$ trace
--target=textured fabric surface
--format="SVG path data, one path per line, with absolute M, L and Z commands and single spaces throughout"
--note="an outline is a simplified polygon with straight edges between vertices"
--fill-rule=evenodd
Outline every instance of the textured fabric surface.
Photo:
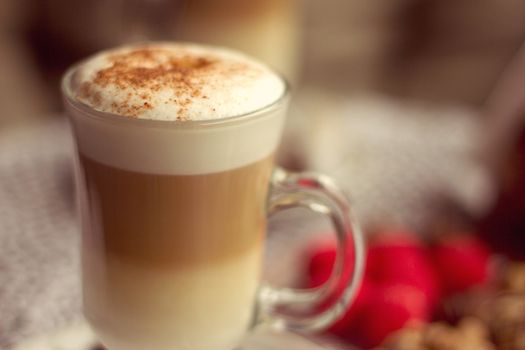
M 50 124 L 33 126 L 0 134 L 0 349 L 7 348 L 31 335 L 63 326 L 79 315 L 79 292 L 78 271 L 79 261 L 77 251 L 78 238 L 75 216 L 71 170 L 72 145 L 65 122 L 55 122 Z
M 356 212 L 364 226 L 385 225 L 405 226 L 422 231 L 428 230 L 428 224 L 434 224 L 437 216 L 450 215 L 453 211 L 460 212 L 467 216 L 478 217 L 484 214 L 492 202 L 494 193 L 492 179 L 481 159 L 483 134 L 482 119 L 474 110 L 463 107 L 435 105 L 368 96 L 341 99 L 338 103 L 330 100 L 326 101 L 312 98 L 301 105 L 305 113 L 314 110 L 307 130 L 301 133 L 310 135 L 303 147 L 310 168 L 332 175 L 349 193 L 356 207 Z

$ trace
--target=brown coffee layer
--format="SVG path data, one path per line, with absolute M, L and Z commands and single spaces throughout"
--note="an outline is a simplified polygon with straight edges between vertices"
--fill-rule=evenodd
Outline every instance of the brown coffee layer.
M 213 262 L 244 253 L 262 243 L 266 227 L 266 201 L 273 161 L 272 156 L 243 167 L 222 172 L 196 175 L 164 175 L 148 174 L 119 169 L 99 163 L 81 154 L 80 159 L 83 178 L 87 187 L 85 211 L 89 220 L 84 235 L 85 249 L 95 249 L 100 253 L 143 264 L 165 265 Z

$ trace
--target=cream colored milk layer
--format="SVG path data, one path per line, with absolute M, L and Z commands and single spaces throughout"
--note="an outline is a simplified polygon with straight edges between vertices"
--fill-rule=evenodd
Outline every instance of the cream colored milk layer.
M 251 251 L 220 263 L 197 266 L 187 266 L 170 270 L 150 269 L 133 265 L 108 257 L 104 265 L 100 263 L 101 257 L 85 255 L 83 259 L 88 259 L 84 265 L 84 300 L 86 315 L 104 344 L 111 350 L 231 350 L 237 345 L 250 325 L 259 277 L 261 254 L 261 247 L 255 247 Z
M 68 97 L 66 105 L 74 127 L 80 152 L 96 161 L 123 169 L 145 173 L 186 175 L 211 173 L 241 167 L 268 156 L 277 148 L 287 108 L 263 108 L 275 104 L 286 103 L 284 82 L 279 76 L 257 61 L 235 52 L 205 46 L 166 44 L 156 44 L 147 46 L 122 48 L 101 53 L 82 63 L 66 76 L 64 89 Z M 198 122 L 203 120 L 215 121 L 255 111 L 242 123 L 231 120 L 220 123 Z M 99 112 L 117 113 L 122 117 L 103 114 Z

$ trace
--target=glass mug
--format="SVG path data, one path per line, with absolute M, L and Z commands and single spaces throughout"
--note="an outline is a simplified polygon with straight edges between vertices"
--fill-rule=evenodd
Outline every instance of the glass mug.
M 78 65 L 71 68 L 63 78 L 62 89 L 77 148 L 76 167 L 77 190 L 82 230 L 82 268 L 84 313 L 100 340 L 110 350 L 152 350 L 199 349 L 230 350 L 236 348 L 244 335 L 256 326 L 263 325 L 282 330 L 311 331 L 322 329 L 340 317 L 355 295 L 363 267 L 363 247 L 359 228 L 350 216 L 349 206 L 341 192 L 327 176 L 307 173 L 289 173 L 274 166 L 274 156 L 280 140 L 289 100 L 288 90 L 273 104 L 249 113 L 216 120 L 178 122 L 137 119 L 98 111 L 76 100 L 74 78 Z M 302 207 L 329 217 L 334 226 L 339 246 L 334 270 L 328 281 L 319 288 L 304 290 L 272 287 L 260 281 L 266 224 L 268 215 L 294 207 Z M 353 261 L 353 273 L 345 273 L 344 264 Z M 352 240 L 353 253 L 346 248 Z

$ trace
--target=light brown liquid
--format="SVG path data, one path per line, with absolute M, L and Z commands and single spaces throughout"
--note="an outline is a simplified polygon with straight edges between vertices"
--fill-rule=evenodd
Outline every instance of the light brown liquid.
M 265 206 L 273 160 L 273 156 L 239 168 L 216 173 L 193 175 L 162 175 L 141 173 L 114 168 L 80 155 L 80 161 L 86 188 L 88 216 L 98 220 L 84 239 L 84 243 L 103 254 L 117 257 L 121 260 L 153 267 L 166 268 L 184 265 L 209 264 L 242 254 L 263 243 L 266 221 Z
M 250 326 L 260 273 L 260 266 L 266 222 L 266 203 L 273 161 L 273 155 L 243 167 L 215 173 L 194 175 L 164 175 L 140 173 L 116 168 L 94 161 L 80 153 L 80 177 L 86 190 L 82 192 L 84 228 L 83 251 L 84 306 L 86 316 L 104 344 L 111 350 L 232 349 Z

